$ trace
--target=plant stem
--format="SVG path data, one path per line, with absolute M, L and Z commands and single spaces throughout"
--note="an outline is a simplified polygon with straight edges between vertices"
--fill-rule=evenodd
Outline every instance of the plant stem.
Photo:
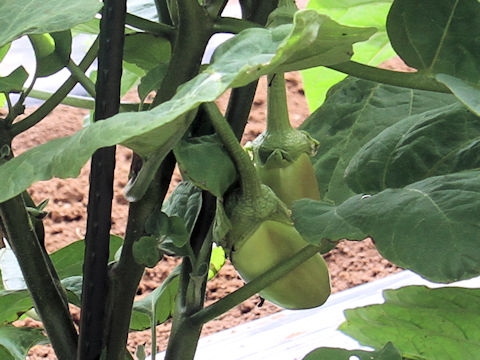
M 202 324 L 214 319 L 247 299 L 282 277 L 319 252 L 319 247 L 315 245 L 308 245 L 290 258 L 281 263 L 270 270 L 251 281 L 241 288 L 221 299 L 209 306 L 199 311 L 190 317 L 191 324 Z
M 77 335 L 63 294 L 55 281 L 56 274 L 50 273 L 53 268 L 49 266 L 47 256 L 41 247 L 32 226 L 21 195 L 0 204 L 0 215 L 5 228 L 8 241 L 17 258 L 26 283 L 33 300 L 36 309 L 41 318 L 46 331 L 52 344 L 58 359 L 71 360 L 76 351 L 77 343 Z
M 236 34 L 246 29 L 257 27 L 260 27 L 260 25 L 256 23 L 248 21 L 248 20 L 229 17 L 220 17 L 215 20 L 213 29 L 217 33 L 229 33 Z
M 171 152 L 163 162 L 156 175 L 155 180 L 150 185 L 144 197 L 138 201 L 130 204 L 126 234 L 119 262 L 114 265 L 109 274 L 110 279 L 109 300 L 109 319 L 106 336 L 107 353 L 106 360 L 119 360 L 126 353 L 125 346 L 127 339 L 133 303 L 137 288 L 143 274 L 144 267 L 136 262 L 133 256 L 132 250 L 134 242 L 145 234 L 145 222 L 155 209 L 160 206 L 167 192 L 176 162 Z M 138 156 L 134 155 L 133 169 L 137 166 Z
M 138 29 L 158 35 L 165 36 L 170 39 L 174 36 L 175 32 L 175 27 L 160 22 L 156 22 L 137 16 L 133 14 L 127 13 L 126 18 L 126 24 Z
M 87 210 L 88 215 L 85 239 L 85 253 L 83 269 L 82 308 L 77 358 L 79 360 L 99 359 L 104 345 L 105 322 L 108 288 L 108 266 L 114 172 L 115 166 L 115 146 L 98 149 L 93 155 L 91 164 L 89 198 Z M 104 0 L 104 4 L 100 26 L 98 62 L 98 75 L 95 89 L 92 96 L 97 93 L 95 105 L 95 121 L 99 121 L 114 115 L 119 111 L 123 53 L 125 19 L 126 9 L 126 0 Z M 79 79 L 85 80 L 84 73 L 73 67 L 72 75 Z
M 95 99 L 88 97 L 83 96 L 69 95 L 64 98 L 61 102 L 61 104 L 65 105 L 89 110 L 93 110 L 95 107 Z M 32 89 L 28 96 L 36 99 L 45 100 L 49 99 L 53 94 L 50 92 L 34 89 Z M 134 111 L 138 110 L 140 103 L 121 102 L 119 110 L 121 112 L 127 112 Z
M 68 69 L 72 75 L 84 88 L 91 97 L 95 98 L 96 95 L 95 84 L 88 76 L 86 76 L 85 72 L 71 60 L 70 60 L 67 66 Z
M 256 172 L 256 170 L 250 158 L 240 145 L 233 131 L 224 117 L 219 110 L 215 103 L 205 103 L 203 105 L 208 113 L 213 126 L 217 134 L 228 152 L 235 163 L 240 179 L 243 196 L 254 201 L 261 197 L 261 184 Z
M 277 133 L 291 130 L 292 128 L 290 123 L 287 102 L 285 85 L 285 81 L 283 73 L 277 73 L 268 76 L 267 103 L 267 131 L 271 133 Z
M 10 131 L 13 136 L 15 136 L 25 131 L 39 122 L 55 108 L 69 93 L 77 83 L 77 80 L 71 75 L 54 94 L 34 112 L 21 121 L 13 124 Z M 98 47 L 98 38 L 92 45 L 78 67 L 83 71 L 87 70 L 96 58 Z
M 213 21 L 198 3 L 197 0 L 184 0 L 178 2 L 180 20 L 170 62 L 167 71 L 160 88 L 151 105 L 152 108 L 170 99 L 175 93 L 179 85 L 193 78 L 198 72 L 205 48 L 212 33 Z
M 17 259 L 26 283 L 33 300 L 36 309 L 42 320 L 44 326 L 59 360 L 70 360 L 76 351 L 77 341 L 77 334 L 72 321 L 64 293 L 50 259 L 42 247 L 29 217 L 22 194 L 0 204 L 0 222 L 10 245 Z M 0 146 L 5 143 L 10 147 L 5 131 L 0 131 Z M 1 164 L 6 160 L 0 160 Z
M 450 93 L 450 90 L 444 85 L 436 81 L 436 80 L 421 73 L 411 73 L 388 70 L 362 64 L 352 61 L 328 66 L 328 68 L 339 71 L 352 76 L 367 80 L 378 82 L 389 85 L 404 87 L 414 89 L 431 91 L 445 93 Z
M 254 98 L 258 82 L 257 80 L 243 87 L 232 89 L 225 117 L 226 117 L 236 137 L 240 140 L 243 134 L 248 118 Z M 269 15 L 277 6 L 278 0 L 273 1 L 249 2 L 241 2 L 242 10 L 242 18 L 247 21 L 261 26 L 265 25 Z
M 191 244 L 196 256 L 195 264 L 191 264 L 188 257 L 184 257 L 181 267 L 179 290 L 176 302 L 176 309 L 174 313 L 173 323 L 166 354 L 165 360 L 193 359 L 196 349 L 203 324 L 192 324 L 190 320 L 190 315 L 197 312 L 203 307 L 204 303 L 208 271 L 208 267 L 201 266 L 209 263 L 211 254 L 212 240 L 212 232 L 211 225 L 215 214 L 216 202 L 215 198 L 210 194 L 204 191 L 202 194 L 202 208 L 192 233 Z

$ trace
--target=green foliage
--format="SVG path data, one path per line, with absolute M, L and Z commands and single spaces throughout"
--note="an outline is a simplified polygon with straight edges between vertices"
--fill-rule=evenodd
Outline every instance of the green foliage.
M 226 190 L 237 180 L 237 173 L 234 164 L 216 135 L 201 136 L 203 137 L 182 139 L 175 148 L 174 152 L 183 176 L 189 179 L 199 187 L 209 191 L 217 197 L 222 197 Z M 206 158 L 210 159 L 206 164 L 201 160 Z
M 24 360 L 26 357 L 28 352 L 31 347 L 40 344 L 44 344 L 47 342 L 47 338 L 42 333 L 41 329 L 27 328 L 26 327 L 20 328 L 8 325 L 9 326 L 0 326 L 0 355 L 2 359 L 9 360 Z
M 478 356 L 480 333 L 477 324 L 480 314 L 479 302 L 480 290 L 451 287 L 432 289 L 421 286 L 410 286 L 395 290 L 387 290 L 383 293 L 385 300 L 384 304 L 368 306 L 345 311 L 347 321 L 339 327 L 342 331 L 357 338 L 363 344 L 379 348 L 387 341 L 392 341 L 403 356 L 407 358 L 444 360 L 449 359 L 474 359 Z
M 432 109 L 456 102 L 454 97 L 450 95 L 400 88 L 352 78 L 348 78 L 331 89 L 324 105 L 311 115 L 301 127 L 312 135 L 320 144 L 317 154 L 312 160 L 315 170 L 321 195 L 326 199 L 339 203 L 347 199 L 355 193 L 347 185 L 344 178 L 344 173 L 351 160 L 364 145 L 386 129 L 403 119 L 415 114 L 421 114 Z M 379 174 L 369 174 L 374 176 Z
M 53 140 L 24 153 L 0 166 L 0 177 L 7 179 L 0 184 L 0 201 L 4 201 L 21 192 L 36 181 L 47 180 L 53 177 L 67 178 L 77 176 L 81 168 L 97 148 L 119 144 L 123 144 L 146 158 L 155 153 L 156 161 L 160 161 L 175 145 L 189 126 L 192 119 L 183 115 L 195 108 L 201 103 L 213 101 L 229 87 L 243 86 L 269 72 L 291 70 L 313 65 L 328 64 L 344 61 L 350 57 L 351 43 L 367 38 L 372 31 L 368 30 L 347 29 L 311 11 L 297 13 L 295 26 L 284 25 L 273 29 L 249 29 L 221 46 L 216 53 L 214 63 L 202 73 L 181 87 L 172 99 L 151 110 L 137 113 L 119 114 L 103 121 L 94 123 L 71 136 Z M 260 43 L 260 47 L 249 46 L 253 41 Z M 329 41 L 322 41 L 323 37 L 330 33 Z M 315 55 L 315 51 L 322 51 L 322 56 Z M 343 30 L 348 36 L 341 36 Z
M 183 264 L 170 273 L 161 286 L 134 303 L 129 330 L 144 330 L 174 317 L 168 358 L 192 359 L 204 319 L 213 319 L 256 292 L 269 295 L 280 279 L 289 279 L 276 302 L 293 307 L 316 306 L 327 298 L 328 273 L 325 267 L 299 275 L 295 270 L 273 281 L 272 275 L 312 250 L 318 260 L 342 239 L 359 240 L 372 236 L 380 253 L 387 259 L 432 281 L 451 282 L 480 275 L 478 243 L 480 204 L 480 120 L 480 53 L 477 42 L 480 35 L 479 1 L 347 0 L 310 1 L 309 9 L 296 12 L 292 1 L 265 1 L 239 1 L 248 20 L 214 18 L 224 5 L 224 1 L 129 0 L 121 88 L 122 97 L 137 84 L 140 103 L 122 104 L 122 109 L 146 111 L 122 113 L 88 125 L 73 135 L 45 143 L 18 155 L 10 152 L 11 139 L 22 120 L 32 126 L 61 101 L 79 105 L 66 89 L 55 92 L 43 106 L 20 121 L 26 94 L 21 92 L 29 74 L 21 66 L 0 80 L 0 94 L 21 93 L 18 104 L 8 97 L 8 113 L 0 122 L 0 214 L 4 223 L 11 199 L 29 216 L 33 207 L 15 198 L 36 181 L 77 176 L 95 150 L 120 143 L 140 155 L 141 169 L 135 161 L 125 193 L 131 204 L 125 245 L 120 237 L 110 237 L 109 274 L 114 295 L 100 305 L 112 323 L 129 311 L 144 266 L 155 266 L 165 253 L 182 258 Z M 256 192 L 245 185 L 258 183 L 252 163 L 249 176 L 232 158 L 232 143 L 244 155 L 236 138 L 229 144 L 211 112 L 200 111 L 229 89 L 243 87 L 265 75 L 303 69 L 309 106 L 316 111 L 300 126 L 320 144 L 313 163 L 321 200 L 294 200 L 291 214 L 268 187 Z M 386 303 L 349 311 L 342 330 L 377 350 L 371 352 L 328 348 L 312 351 L 305 359 L 376 359 L 380 360 L 474 358 L 478 353 L 477 289 L 447 288 L 432 290 L 420 286 L 385 292 Z M 12 41 L 27 34 L 34 46 L 37 78 L 50 76 L 70 63 L 71 33 L 105 34 L 94 16 L 103 4 L 95 0 L 73 3 L 69 1 L 20 0 L 0 3 L 0 60 L 5 56 Z M 0 287 L 0 359 L 23 359 L 31 346 L 46 340 L 39 330 L 12 327 L 8 324 L 29 313 L 34 304 L 30 295 L 43 289 L 7 291 Z M 81 307 L 85 248 L 81 240 L 49 255 L 70 303 Z M 205 284 L 225 263 L 225 251 L 211 243 L 223 244 L 229 239 L 229 257 L 244 251 L 239 268 L 249 282 L 244 288 L 205 308 Z M 232 125 L 243 123 L 251 103 L 247 88 L 233 93 L 226 116 Z M 162 197 L 167 190 L 169 171 L 158 173 L 159 165 L 172 150 L 184 179 L 164 203 Z M 217 48 L 211 64 L 196 70 L 210 34 L 227 31 L 237 35 Z M 409 65 L 419 70 L 417 75 L 381 71 L 373 67 L 396 53 Z M 266 213 L 269 220 L 256 240 L 272 239 L 265 256 L 258 244 L 241 243 L 256 231 Z M 124 339 L 129 326 L 124 320 L 124 330 L 109 329 L 108 338 Z M 58 282 L 51 267 L 45 273 L 24 275 Z M 16 219 L 0 227 L 7 232 L 12 244 L 23 240 L 9 233 Z M 282 188 L 290 196 L 300 169 L 293 168 L 292 183 Z M 196 131 L 210 126 L 209 119 L 218 134 L 199 136 Z M 323 289 L 306 305 L 297 303 L 308 299 L 323 281 Z M 271 204 L 261 199 L 260 192 L 271 192 Z M 41 252 L 31 263 L 47 265 Z M 123 290 L 130 292 L 120 310 L 111 310 L 123 301 Z M 147 102 L 151 92 L 159 94 L 151 107 Z M 181 68 L 169 63 L 171 59 L 183 59 Z M 156 101 L 176 92 L 173 97 L 157 106 Z M 284 156 L 277 151 L 272 159 L 280 163 Z M 273 227 L 270 216 L 285 222 Z M 307 289 L 295 287 L 310 278 Z M 348 72 L 358 77 L 340 81 Z M 139 347 L 138 358 L 145 358 L 144 349 Z M 80 67 L 69 64 L 78 77 Z M 325 103 L 317 108 L 330 87 Z M 55 327 L 44 321 L 47 332 Z M 269 98 L 269 114 L 275 108 Z M 37 310 L 46 304 L 36 300 Z M 297 245 L 285 248 L 294 238 Z M 66 328 L 73 325 L 68 315 Z
M 369 235 L 373 238 L 380 253 L 386 258 L 402 267 L 411 269 L 429 280 L 440 282 L 452 282 L 480 275 L 478 264 L 480 253 L 476 244 L 478 240 L 477 236 L 480 226 L 476 218 L 479 210 L 480 198 L 480 173 L 477 169 L 435 177 L 431 177 L 399 189 L 387 189 L 373 196 L 356 195 L 337 206 L 322 202 L 303 200 L 294 203 L 293 210 L 296 227 L 306 240 L 318 243 L 325 239 L 336 241 L 346 238 L 353 240 L 361 240 Z M 427 253 L 430 261 L 424 261 Z
M 22 290 L 12 291 L 2 290 L 0 293 L 0 326 L 10 323 L 19 319 L 22 314 L 29 310 L 33 307 L 33 303 L 31 298 L 27 290 Z
M 153 315 L 155 318 L 155 323 L 160 324 L 166 321 L 173 312 L 175 304 L 175 299 L 179 282 L 179 267 L 172 271 L 162 285 L 140 300 L 136 301 L 133 306 L 133 312 L 130 324 L 130 329 L 138 331 L 147 329 L 151 327 Z
M 155 67 L 161 63 L 165 63 L 169 61 L 171 54 L 171 48 L 170 43 L 167 39 L 155 36 L 151 34 L 143 33 L 135 33 L 125 35 L 124 54 L 124 61 L 134 64 L 146 71 L 152 70 Z
M 374 66 L 379 64 L 395 55 L 386 32 L 386 16 L 393 0 L 364 0 L 360 1 L 342 0 L 333 1 L 315 0 L 310 0 L 307 7 L 315 10 L 330 17 L 341 24 L 350 26 L 367 27 L 372 27 L 376 28 L 376 33 L 371 36 L 369 40 L 357 43 L 353 47 L 354 53 L 352 60 L 362 63 Z M 329 88 L 338 82 L 345 78 L 345 74 L 336 71 L 325 67 L 318 67 L 301 71 L 307 99 L 310 109 L 314 110 L 322 104 Z
M 349 360 L 353 359 L 360 360 L 402 360 L 401 354 L 398 351 L 393 345 L 393 344 L 389 342 L 381 350 L 370 352 L 371 351 L 352 350 L 348 350 L 337 348 L 320 348 L 313 351 L 306 355 L 302 360 Z
M 85 244 L 83 240 L 79 240 L 54 252 L 50 256 L 51 260 L 56 269 L 60 279 L 69 278 L 67 277 L 82 275 L 83 271 L 82 268 L 83 264 Z M 114 261 L 114 256 L 115 254 L 122 244 L 123 239 L 115 235 L 111 235 L 110 240 L 110 253 L 109 262 Z
M 66 66 L 70 59 L 72 37 L 70 31 L 63 31 L 59 32 L 53 32 L 49 34 L 32 34 L 28 36 L 35 52 L 36 62 L 36 68 L 35 75 L 38 77 L 44 77 L 49 76 L 57 72 Z
M 97 12 L 101 7 L 101 3 L 95 0 L 88 0 L 77 3 L 66 0 L 50 0 L 46 1 L 42 0 L 20 0 L 18 1 L 1 1 L 0 6 L 0 47 L 26 34 L 42 34 L 56 32 L 66 30 L 76 25 L 87 21 L 94 17 Z
M 28 78 L 28 74 L 22 65 L 13 71 L 7 76 L 0 78 L 0 92 L 5 93 L 13 93 L 22 91 L 23 86 Z
M 345 178 L 349 186 L 357 193 L 375 193 L 387 188 L 399 188 L 409 184 L 429 177 L 452 173 L 464 170 L 478 168 L 480 165 L 478 157 L 478 144 L 480 136 L 480 118 L 473 114 L 460 104 L 447 105 L 428 112 L 404 118 L 383 131 L 363 146 L 351 160 L 345 172 Z

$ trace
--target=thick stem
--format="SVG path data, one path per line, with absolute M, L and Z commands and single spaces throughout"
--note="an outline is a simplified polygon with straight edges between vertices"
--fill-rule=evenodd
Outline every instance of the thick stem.
M 158 35 L 167 37 L 169 39 L 174 36 L 175 30 L 173 26 L 162 23 L 151 21 L 147 19 L 139 17 L 133 14 L 128 13 L 126 16 L 126 24 L 132 27 L 148 32 Z
M 255 279 L 251 281 L 241 288 L 196 313 L 190 317 L 191 324 L 202 324 L 214 319 L 246 300 L 277 280 L 290 272 L 313 256 L 318 253 L 320 247 L 313 245 L 308 245 L 290 258 L 259 276 Z
M 70 76 L 54 94 L 34 112 L 21 121 L 12 125 L 11 134 L 15 136 L 25 131 L 39 122 L 53 110 L 70 92 L 77 83 L 77 81 L 74 76 Z M 86 71 L 96 58 L 98 47 L 98 38 L 91 47 L 79 65 L 79 69 Z
M 166 353 L 165 360 L 193 359 L 196 349 L 203 324 L 192 324 L 189 318 L 191 314 L 198 312 L 204 305 L 206 286 L 208 273 L 207 267 L 201 265 L 209 264 L 211 252 L 212 238 L 211 225 L 215 214 L 216 202 L 215 198 L 207 192 L 202 192 L 202 208 L 192 234 L 191 244 L 196 256 L 196 264 L 191 264 L 189 258 L 184 258 L 181 270 L 179 290 L 176 303 L 176 309 L 173 320 L 173 324 Z M 199 276 L 203 276 L 200 284 L 198 280 Z M 207 270 L 203 275 L 199 272 L 204 270 Z
M 193 78 L 198 72 L 205 48 L 212 33 L 213 21 L 198 3 L 198 0 L 178 1 L 179 15 L 179 21 L 176 39 L 173 48 L 172 56 L 165 77 L 162 82 L 161 86 L 150 107 L 154 107 L 170 99 L 175 93 L 179 85 Z
M 276 73 L 268 76 L 267 105 L 267 131 L 270 133 L 278 133 L 291 130 L 292 128 L 289 117 L 286 94 L 285 81 L 283 73 Z
M 217 33 L 229 33 L 236 34 L 246 29 L 257 27 L 260 27 L 260 25 L 256 23 L 248 21 L 249 20 L 227 17 L 220 17 L 216 19 L 213 29 Z
M 434 79 L 420 73 L 413 73 L 394 71 L 383 69 L 362 64 L 353 61 L 327 66 L 330 68 L 344 73 L 353 76 L 363 79 L 383 83 L 389 85 L 404 87 L 414 89 L 423 90 L 446 93 L 450 93 L 450 90 L 444 85 L 438 82 Z
M 106 360 L 119 360 L 126 354 L 125 346 L 127 339 L 133 303 L 137 288 L 143 274 L 144 267 L 135 261 L 132 250 L 134 242 L 138 240 L 141 236 L 145 235 L 145 222 L 155 209 L 160 206 L 167 192 L 175 165 L 175 158 L 171 152 L 163 162 L 156 175 L 155 180 L 150 186 L 143 198 L 136 202 L 130 204 L 126 233 L 119 262 L 110 270 L 109 310 L 110 314 L 106 341 L 107 347 Z
M 24 277 L 25 281 L 33 300 L 36 310 L 39 314 L 56 354 L 59 359 L 71 360 L 76 351 L 77 343 L 77 335 L 63 294 L 55 282 L 56 274 L 52 274 L 53 267 L 49 266 L 47 256 L 41 247 L 31 223 L 21 195 L 0 204 L 0 214 L 9 243 L 16 256 Z
M 215 103 L 205 103 L 204 106 L 208 114 L 217 134 L 236 165 L 237 170 L 240 178 L 242 193 L 244 197 L 253 201 L 261 197 L 261 184 L 256 172 L 256 170 L 251 160 L 248 155 L 243 149 L 239 143 L 233 131 L 224 117 L 219 110 Z
M 114 172 L 115 166 L 115 147 L 100 148 L 93 154 L 91 164 L 89 198 L 87 210 L 88 215 L 85 242 L 85 259 L 83 267 L 82 309 L 77 359 L 82 360 L 99 359 L 101 354 L 104 342 L 106 307 L 108 288 L 108 266 Z M 105 0 L 100 25 L 100 39 L 98 61 L 98 74 L 96 86 L 95 121 L 101 120 L 117 114 L 119 110 L 123 52 L 126 1 Z
M 71 359 L 76 352 L 77 342 L 77 334 L 71 318 L 66 297 L 54 267 L 38 238 L 26 208 L 23 195 L 19 195 L 0 204 L 0 221 L 2 230 L 16 256 L 36 309 L 41 318 L 46 331 L 59 359 Z M 11 137 L 6 128 L 0 128 L 0 146 L 10 146 Z M 0 160 L 0 164 L 12 155 L 11 154 Z
M 83 69 L 78 66 L 71 60 L 70 60 L 67 66 L 68 69 L 72 75 L 77 81 L 79 83 L 80 83 L 90 96 L 95 98 L 96 96 L 95 84 L 85 73 Z

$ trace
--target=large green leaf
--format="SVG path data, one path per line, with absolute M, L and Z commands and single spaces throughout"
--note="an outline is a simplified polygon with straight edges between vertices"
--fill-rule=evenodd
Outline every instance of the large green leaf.
M 68 0 L 17 0 L 13 1 L 0 1 L 0 47 L 26 34 L 42 34 L 66 30 L 76 25 L 87 21 L 94 17 L 96 13 L 100 10 L 102 3 L 97 0 L 86 0 L 79 2 Z
M 404 357 L 415 359 L 448 360 L 455 359 L 477 359 L 480 352 L 480 329 L 478 325 L 480 318 L 480 289 L 448 288 L 429 289 L 423 286 L 411 286 L 395 290 L 388 290 L 384 292 L 385 303 L 345 311 L 347 321 L 340 326 L 340 330 L 357 339 L 363 344 L 378 347 L 391 340 Z
M 2 326 L 0 329 L 0 356 L 2 356 L 2 360 L 22 360 L 26 359 L 29 349 L 33 346 L 40 344 L 44 344 L 47 342 L 47 338 L 42 333 L 41 329 L 22 327 L 22 328 L 11 326 Z
M 415 0 L 395 0 L 387 19 L 387 29 L 393 47 L 407 64 L 419 70 L 432 74 L 443 73 L 454 76 L 474 84 L 478 84 L 480 80 L 480 48 L 477 43 L 480 35 L 480 3 L 476 0 L 424 0 L 420 2 Z
M 398 188 L 431 176 L 441 175 L 480 167 L 479 147 L 480 143 L 480 118 L 466 109 L 462 104 L 454 104 L 420 114 L 405 118 L 382 132 L 363 146 L 351 161 L 345 172 L 346 180 L 348 184 L 355 192 L 368 194 L 378 192 L 386 188 Z
M 10 323 L 17 320 L 24 313 L 29 310 L 33 307 L 33 302 L 28 291 L 26 290 L 19 290 L 17 291 L 0 291 L 0 324 Z
M 56 269 L 60 279 L 80 275 L 83 273 L 83 265 L 85 245 L 83 240 L 79 240 L 56 251 L 50 255 L 52 262 Z M 109 261 L 113 261 L 115 254 L 122 244 L 124 240 L 114 235 L 110 235 L 110 248 L 109 250 L 110 254 Z
M 359 350 L 349 350 L 337 348 L 321 348 L 314 350 L 305 356 L 303 360 L 376 360 L 403 360 L 399 352 L 391 343 L 387 343 L 381 350 L 372 352 Z
M 130 113 L 122 113 L 100 122 L 96 122 L 81 130 L 72 136 L 53 140 L 28 151 L 0 166 L 0 177 L 4 180 L 0 184 L 0 201 L 4 201 L 20 193 L 36 181 L 47 180 L 53 177 L 67 178 L 77 176 L 81 168 L 97 148 L 118 144 L 122 144 L 132 149 L 148 160 L 150 154 L 157 162 L 171 150 L 189 126 L 192 118 L 184 115 L 201 103 L 213 101 L 230 87 L 239 87 L 247 84 L 261 76 L 272 72 L 294 70 L 302 67 L 345 61 L 350 55 L 351 43 L 364 40 L 371 34 L 371 29 L 356 29 L 340 26 L 313 11 L 301 11 L 296 14 L 294 25 L 284 25 L 271 29 L 247 29 L 218 48 L 214 63 L 202 73 L 183 85 L 172 99 L 151 110 L 134 114 Z
M 150 70 L 157 66 L 161 63 L 165 63 L 169 61 L 171 53 L 171 48 L 170 43 L 167 39 L 146 33 L 135 33 L 125 35 L 124 54 L 124 61 L 134 64 L 146 71 Z
M 354 240 L 361 240 L 368 235 L 374 239 L 377 249 L 386 258 L 399 266 L 413 270 L 429 280 L 439 282 L 451 282 L 471 278 L 480 274 L 480 251 L 479 242 L 480 224 L 477 219 L 480 212 L 480 170 L 471 170 L 443 176 L 433 177 L 417 182 L 400 189 L 387 189 L 373 196 L 356 195 L 338 206 L 311 200 L 301 200 L 294 203 L 293 210 L 295 226 L 307 241 L 320 244 L 322 240 L 337 241 L 343 238 Z
M 206 136 L 182 139 L 177 145 L 174 150 L 175 156 L 184 177 L 189 179 L 199 187 L 209 191 L 217 197 L 222 197 L 226 190 L 237 180 L 237 172 L 234 164 L 221 142 L 216 135 L 206 135 Z
M 353 26 L 366 27 L 371 26 L 376 28 L 377 32 L 367 41 L 354 44 L 354 53 L 352 60 L 362 63 L 374 66 L 394 56 L 395 54 L 390 44 L 386 31 L 386 17 L 393 0 L 332 0 L 310 0 L 308 4 L 308 8 L 314 9 L 320 13 L 330 16 L 332 19 L 344 25 Z M 323 67 L 319 67 L 302 71 L 302 75 L 307 101 L 311 110 L 315 110 L 323 103 L 328 89 L 335 84 L 345 78 L 345 74 Z
M 130 326 L 130 330 L 143 330 L 151 327 L 152 325 L 153 316 L 155 316 L 155 324 L 160 324 L 166 321 L 173 312 L 175 304 L 176 295 L 178 287 L 179 281 L 180 268 L 176 267 L 169 275 L 162 285 L 140 300 L 134 302 Z
M 322 197 L 340 203 L 353 195 L 353 191 L 348 187 L 344 179 L 344 172 L 352 157 L 359 151 L 361 147 L 384 130 L 404 118 L 456 102 L 456 98 L 450 95 L 395 87 L 352 78 L 348 78 L 332 88 L 323 106 L 311 115 L 300 128 L 309 132 L 320 144 L 317 155 L 313 158 L 313 162 Z
M 475 85 L 456 77 L 445 74 L 437 74 L 435 78 L 440 82 L 447 86 L 451 91 L 462 103 L 479 116 L 480 116 L 480 84 Z

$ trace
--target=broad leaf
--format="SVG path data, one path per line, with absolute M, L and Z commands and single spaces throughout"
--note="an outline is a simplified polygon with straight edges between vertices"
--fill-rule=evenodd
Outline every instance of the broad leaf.
M 432 109 L 456 102 L 452 95 L 400 88 L 352 78 L 348 78 L 332 88 L 323 106 L 311 115 L 301 127 L 312 135 L 320 144 L 317 154 L 312 160 L 319 185 L 319 190 L 323 198 L 339 203 L 347 199 L 354 194 L 344 181 L 344 172 L 352 157 L 359 151 L 361 147 L 384 130 L 407 116 L 419 114 Z
M 62 279 L 73 276 L 82 275 L 83 271 L 83 264 L 85 245 L 82 239 L 56 251 L 50 255 L 51 260 L 57 271 L 59 278 Z M 123 242 L 121 238 L 111 234 L 110 239 L 110 250 L 109 262 L 113 261 L 115 253 L 119 249 Z
M 419 2 L 415 0 L 396 0 L 392 6 L 387 22 L 387 29 L 393 47 L 407 64 L 419 70 L 435 74 L 442 73 L 454 76 L 474 84 L 478 84 L 480 80 L 480 49 L 477 40 L 480 35 L 480 3 L 476 0 L 423 0 Z
M 201 189 L 187 181 L 181 181 L 176 187 L 162 207 L 162 211 L 169 216 L 177 216 L 183 219 L 188 234 L 191 235 L 196 221 L 200 212 L 202 204 L 202 198 Z
M 395 55 L 395 53 L 391 47 L 386 31 L 386 17 L 391 5 L 392 0 L 364 0 L 360 1 L 342 0 L 329 1 L 319 0 L 310 0 L 308 4 L 308 8 L 313 9 L 330 17 L 341 24 L 349 26 L 367 27 L 368 26 L 375 27 L 377 31 L 369 40 L 357 43 L 353 47 L 354 53 L 352 60 L 368 65 L 375 66 Z M 316 109 L 323 103 L 328 89 L 335 84 L 345 78 L 345 74 L 323 67 L 319 67 L 302 71 L 302 75 L 306 96 L 309 106 L 312 111 Z
M 69 0 L 16 0 L 14 1 L 4 1 L 0 2 L 0 47 L 26 34 L 42 34 L 66 30 L 78 24 L 88 21 L 95 16 L 103 4 L 97 0 L 87 0 L 79 2 L 73 2 Z
M 33 182 L 49 179 L 53 177 L 67 178 L 77 176 L 82 166 L 98 148 L 119 144 L 127 146 L 147 159 L 154 154 L 155 163 L 149 168 L 155 169 L 157 164 L 173 147 L 182 136 L 191 123 L 192 118 L 184 115 L 203 102 L 212 102 L 230 87 L 239 87 L 247 84 L 261 76 L 272 72 L 293 70 L 308 66 L 313 66 L 344 61 L 349 58 L 351 43 L 364 40 L 371 34 L 371 29 L 356 29 L 343 27 L 313 11 L 302 11 L 295 14 L 295 25 L 285 25 L 272 29 L 248 29 L 218 47 L 215 62 L 202 73 L 180 87 L 176 95 L 170 100 L 151 110 L 134 114 L 130 113 L 122 113 L 100 122 L 95 123 L 81 130 L 72 136 L 53 140 L 28 151 L 0 166 L 0 178 L 5 179 L 0 185 L 0 201 L 4 201 L 28 188 Z M 142 191 L 138 191 L 139 195 L 132 198 L 137 198 L 142 195 Z M 143 177 L 150 180 L 153 175 Z M 345 39 L 337 44 L 338 39 Z
M 373 360 L 402 360 L 402 356 L 396 348 L 391 343 L 387 343 L 381 350 L 377 351 L 348 350 L 337 348 L 321 348 L 314 350 L 305 356 L 302 360 Z
M 217 197 L 222 197 L 226 190 L 237 180 L 237 172 L 234 164 L 224 147 L 216 135 L 208 135 L 201 137 L 182 139 L 174 149 L 175 156 L 177 160 L 183 176 L 192 181 L 196 186 L 209 191 Z M 208 161 L 203 161 L 208 158 Z
M 340 330 L 357 339 L 363 344 L 378 347 L 391 340 L 404 357 L 415 359 L 432 359 L 439 360 L 462 359 L 476 359 L 480 351 L 480 330 L 478 326 L 480 319 L 480 290 L 450 287 L 433 289 L 422 286 L 410 286 L 395 290 L 384 290 L 385 303 L 345 311 L 347 321 L 340 326 Z
M 15 92 L 20 92 L 23 90 L 23 86 L 28 78 L 28 74 L 22 65 L 7 76 L 3 77 L 0 77 L 0 92 L 6 93 Z
M 33 34 L 28 36 L 35 52 L 36 64 L 36 70 L 35 75 L 38 77 L 44 77 L 52 75 L 65 67 L 69 63 L 70 58 L 72 43 L 71 31 L 62 31 L 48 34 Z
M 383 257 L 404 268 L 411 269 L 429 280 L 437 282 L 452 282 L 480 275 L 480 249 L 478 245 L 478 237 L 480 226 L 478 219 L 480 199 L 480 170 L 471 170 L 443 176 L 433 177 L 411 184 L 401 189 L 387 189 L 373 196 L 356 195 L 338 206 L 311 200 L 301 200 L 294 203 L 293 214 L 296 227 L 307 241 L 320 244 L 322 240 L 337 241 L 343 238 L 354 240 L 361 240 L 367 236 L 371 236 Z
M 437 80 L 447 86 L 452 92 L 462 103 L 479 116 L 480 116 L 480 85 L 473 85 L 461 79 L 445 74 L 439 74 L 435 76 Z
M 142 237 L 139 241 L 135 242 L 133 248 L 135 259 L 140 263 L 151 265 L 154 259 L 154 256 L 160 258 L 162 254 L 161 251 L 178 256 L 191 256 L 193 261 L 194 256 L 192 248 L 190 246 L 189 240 L 191 232 L 187 228 L 183 218 L 175 215 L 170 216 L 161 211 L 157 210 L 150 215 L 145 224 L 145 231 L 152 236 Z
M 26 290 L 8 291 L 0 291 L 0 326 L 4 324 L 12 322 L 18 320 L 21 315 L 33 307 L 33 302 L 28 291 Z
M 466 109 L 462 104 L 455 104 L 405 118 L 388 128 L 364 145 L 353 158 L 345 171 L 346 182 L 355 192 L 369 194 L 378 192 L 386 188 L 399 188 L 428 177 L 446 174 L 480 167 L 480 118 Z
M 61 281 L 62 285 L 66 291 L 68 302 L 77 306 L 81 308 L 81 297 L 83 286 L 83 276 L 73 276 L 64 279 Z
M 133 34 L 127 34 L 125 38 L 123 61 L 134 64 L 146 71 L 152 70 L 155 67 L 161 63 L 165 63 L 169 61 L 171 53 L 171 48 L 170 43 L 167 39 L 146 33 L 137 33 Z
M 29 349 L 33 346 L 47 343 L 47 339 L 43 334 L 41 329 L 22 327 L 22 328 L 11 326 L 2 326 L 0 329 L 0 355 L 2 356 L 2 360 L 22 360 L 26 359 Z
M 132 315 L 130 325 L 130 330 L 144 330 L 150 328 L 152 324 L 153 316 L 155 316 L 155 323 L 160 324 L 166 321 L 173 312 L 175 305 L 175 300 L 179 282 L 180 267 L 176 267 L 169 275 L 159 288 L 157 288 L 148 295 L 142 299 L 134 302 Z
M 150 92 L 155 91 L 160 88 L 161 83 L 166 73 L 168 68 L 168 64 L 160 64 L 149 71 L 142 77 L 140 83 L 138 87 L 138 93 L 141 101 L 144 101 Z
M 159 248 L 159 239 L 155 236 L 141 236 L 138 240 L 134 242 L 132 250 L 133 257 L 137 263 L 142 265 L 146 267 L 153 268 L 160 261 L 163 256 L 163 252 Z

